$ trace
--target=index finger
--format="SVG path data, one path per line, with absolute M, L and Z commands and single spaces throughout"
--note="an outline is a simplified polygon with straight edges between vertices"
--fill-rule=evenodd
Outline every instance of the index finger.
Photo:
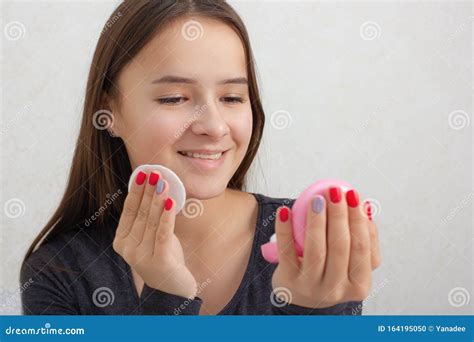
M 277 240 L 278 253 L 279 263 L 282 268 L 285 268 L 290 271 L 295 271 L 299 269 L 299 264 L 294 244 L 292 228 L 291 217 L 291 212 L 289 208 L 284 206 L 278 208 L 277 213 L 277 218 L 275 224 L 275 228 Z

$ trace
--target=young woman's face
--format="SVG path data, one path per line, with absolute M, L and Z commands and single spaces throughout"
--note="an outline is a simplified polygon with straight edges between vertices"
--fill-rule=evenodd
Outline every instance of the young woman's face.
M 244 48 L 237 34 L 228 26 L 221 22 L 203 18 L 193 19 L 183 19 L 167 26 L 146 46 L 120 74 L 118 85 L 121 101 L 110 103 L 114 116 L 113 132 L 123 139 L 133 168 L 141 164 L 161 164 L 173 170 L 183 181 L 189 197 L 205 199 L 216 196 L 223 192 L 245 156 L 251 136 L 252 126 L 252 114 L 249 96 Z M 186 152 L 199 151 L 206 155 L 185 156 Z

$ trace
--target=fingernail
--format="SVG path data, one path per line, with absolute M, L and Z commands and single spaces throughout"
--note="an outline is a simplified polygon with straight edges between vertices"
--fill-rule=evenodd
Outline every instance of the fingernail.
M 142 171 L 139 171 L 139 172 L 136 177 L 136 184 L 141 185 L 145 182 L 146 178 L 146 173 Z
M 170 211 L 173 205 L 173 201 L 172 199 L 168 197 L 165 201 L 165 205 L 164 206 L 165 210 L 169 211 L 169 209 Z
M 156 189 L 156 193 L 158 194 L 161 194 L 163 192 L 165 185 L 164 180 L 160 178 L 157 183 Z
M 341 194 L 341 189 L 338 187 L 332 187 L 329 189 L 330 199 L 332 203 L 339 203 L 341 200 L 342 199 Z
M 372 213 L 370 201 L 366 201 L 366 209 L 367 215 L 369 220 L 372 221 Z
M 319 214 L 320 213 L 324 210 L 324 197 L 320 195 L 318 195 L 313 199 L 312 204 L 312 209 L 315 213 Z
M 357 207 L 359 203 L 359 198 L 358 193 L 354 190 L 349 190 L 346 194 L 346 199 L 349 206 L 353 208 Z
M 286 207 L 284 207 L 279 210 L 279 215 L 280 221 L 285 222 L 288 220 L 289 212 L 288 208 Z
M 153 186 L 156 185 L 160 177 L 158 173 L 154 172 L 153 171 L 150 175 L 149 180 L 149 184 Z

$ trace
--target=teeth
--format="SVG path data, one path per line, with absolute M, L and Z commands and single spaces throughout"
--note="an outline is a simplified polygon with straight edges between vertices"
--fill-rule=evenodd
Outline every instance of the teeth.
M 203 154 L 188 152 L 180 152 L 184 155 L 194 158 L 205 159 L 216 160 L 220 158 L 222 154 L 222 152 L 214 154 Z

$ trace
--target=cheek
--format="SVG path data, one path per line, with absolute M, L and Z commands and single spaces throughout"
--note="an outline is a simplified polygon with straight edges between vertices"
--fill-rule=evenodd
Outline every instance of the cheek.
M 229 124 L 233 133 L 232 137 L 237 146 L 238 152 L 240 154 L 245 154 L 247 150 L 251 138 L 252 128 L 252 115 L 251 108 L 249 108 L 237 116 L 229 121 Z
M 124 140 L 131 158 L 138 164 L 148 163 L 152 159 L 156 161 L 166 158 L 166 154 L 169 150 L 169 146 L 173 144 L 180 129 L 183 125 L 182 120 L 179 115 L 172 115 L 168 113 L 162 113 L 157 111 L 157 105 L 150 104 L 144 105 L 145 101 L 135 106 L 129 106 L 129 108 L 124 114 L 124 127 L 126 132 Z
M 166 151 L 167 148 L 173 144 L 176 139 L 174 136 L 182 125 L 180 121 L 164 116 L 155 115 L 149 117 L 133 136 L 131 141 L 140 148 L 144 150 L 150 150 L 150 152 L 156 152 L 160 150 Z

